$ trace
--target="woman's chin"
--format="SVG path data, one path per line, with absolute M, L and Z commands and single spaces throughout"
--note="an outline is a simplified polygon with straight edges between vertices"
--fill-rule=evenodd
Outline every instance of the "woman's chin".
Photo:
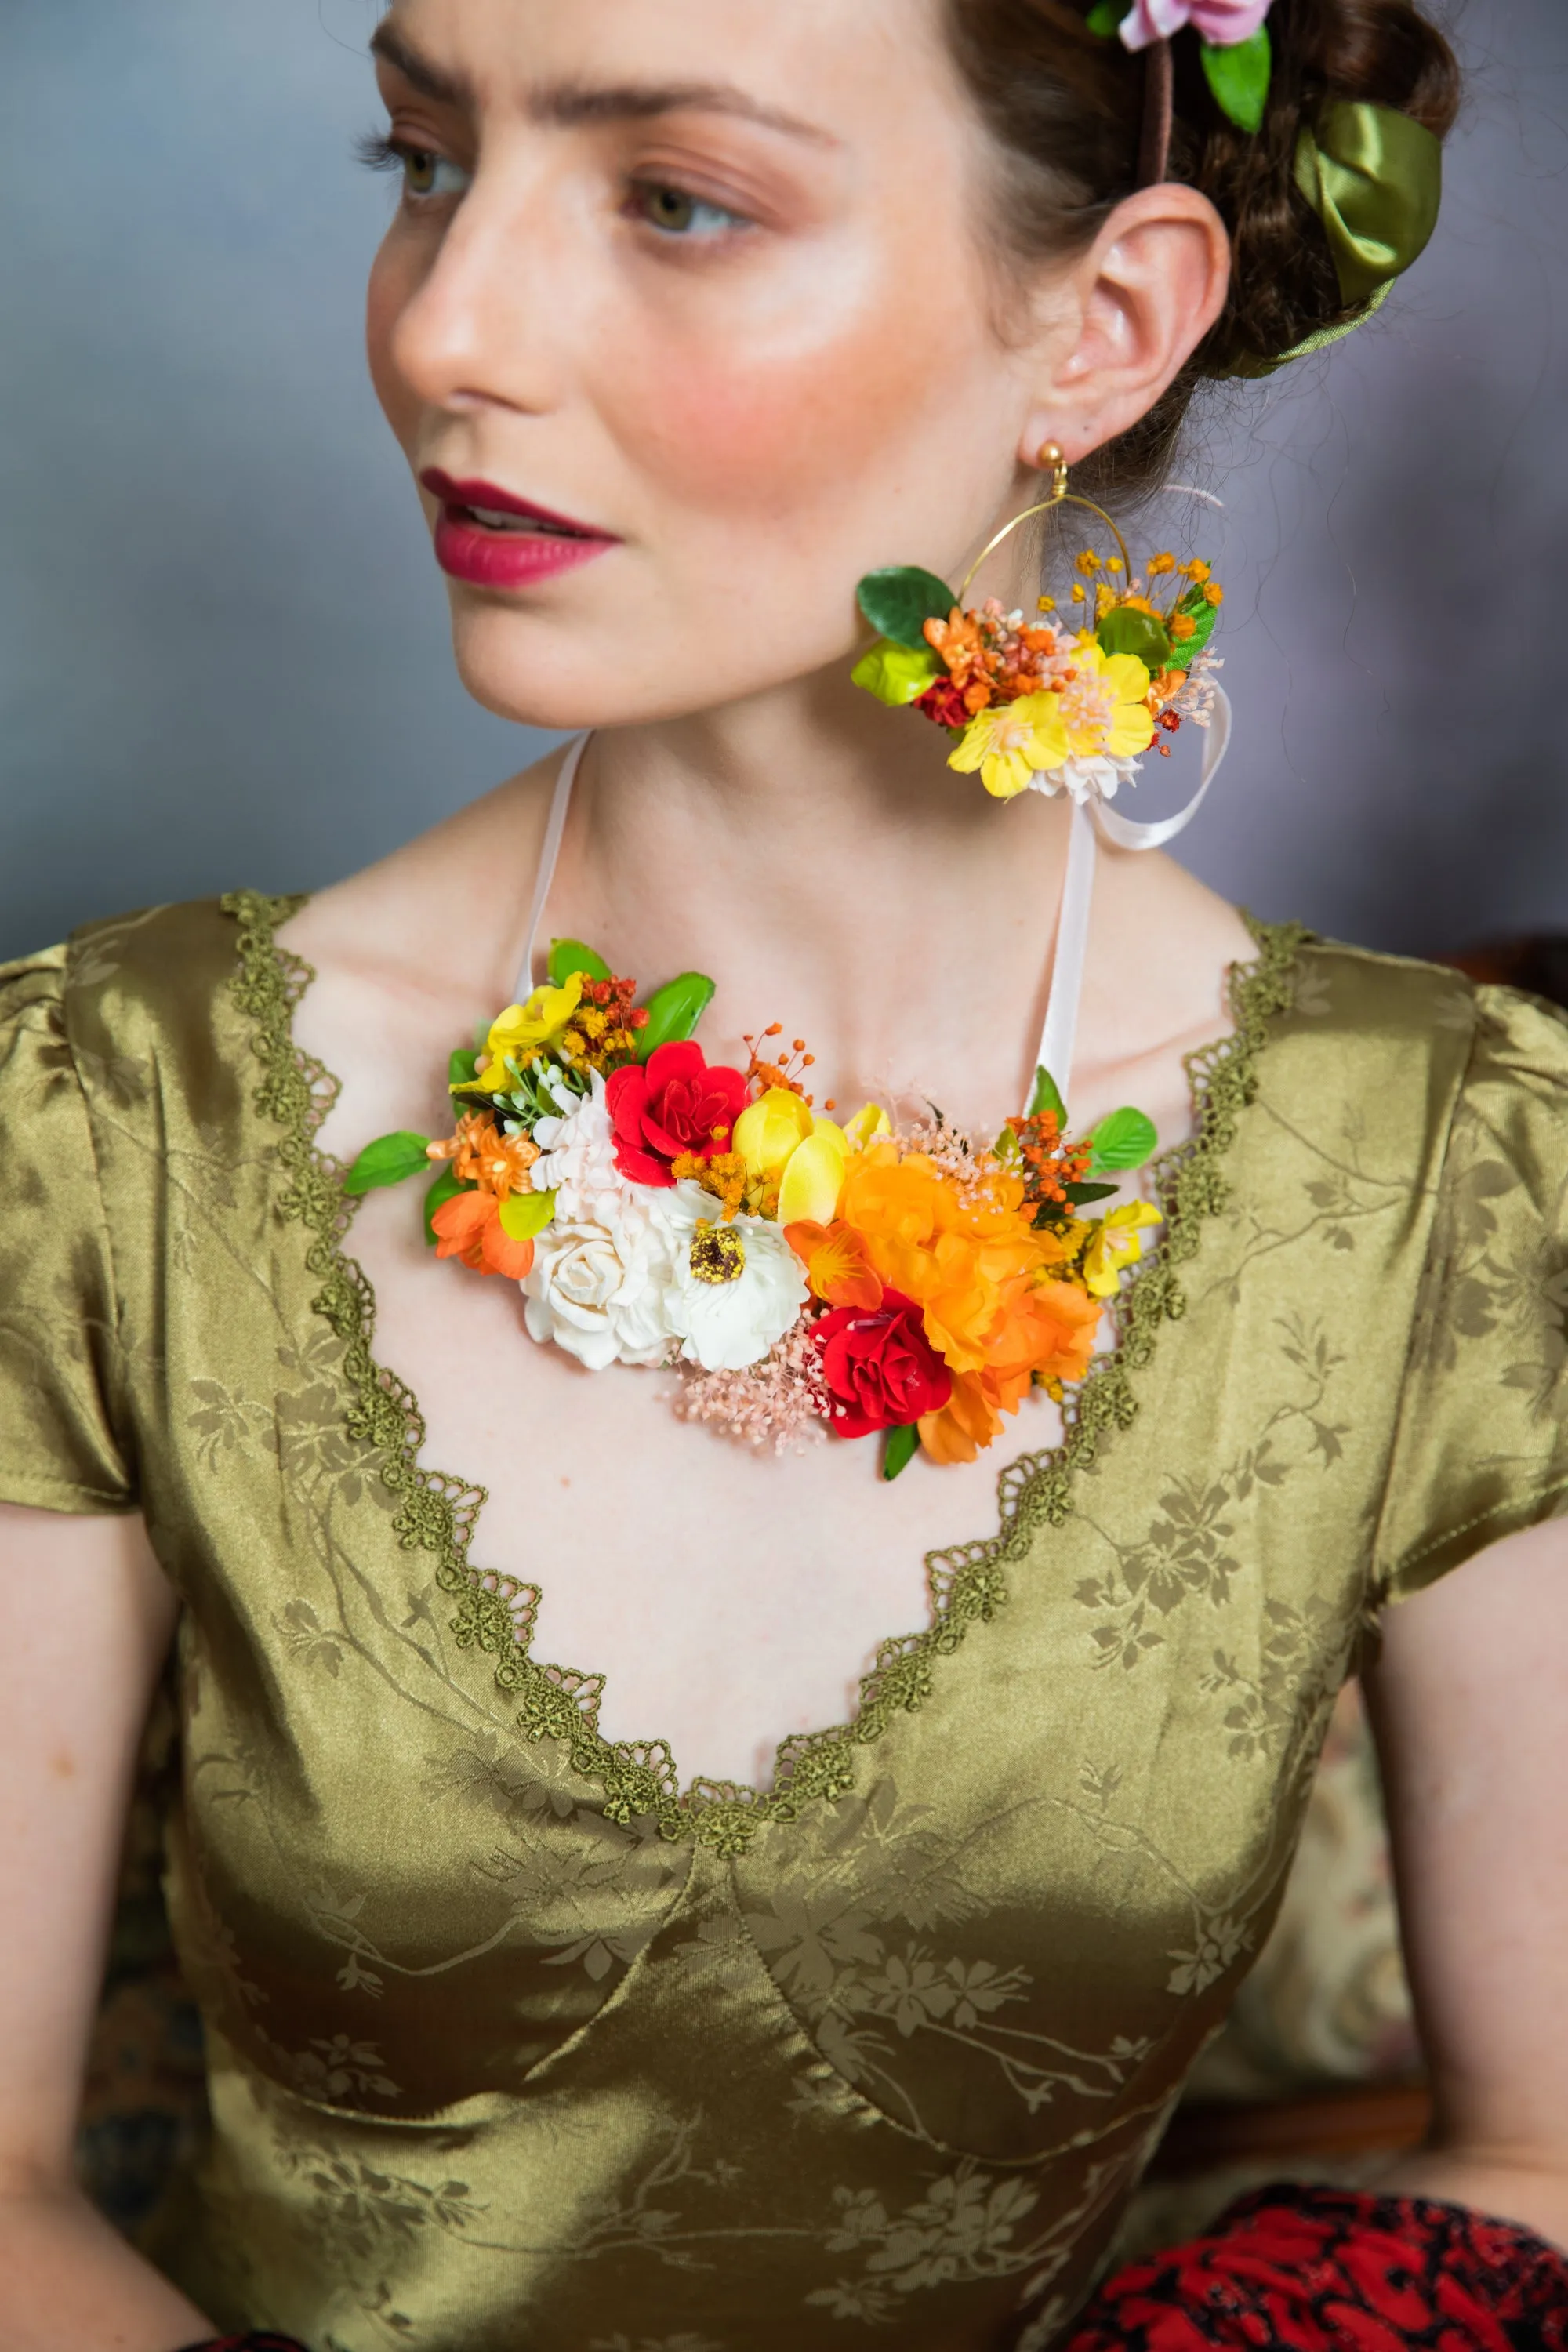
M 739 646 L 732 672 L 711 655 L 692 665 L 687 646 L 669 650 L 687 653 L 685 665 L 637 659 L 624 647 L 609 650 L 568 630 L 522 642 L 514 616 L 503 614 L 462 612 L 454 615 L 454 648 L 458 674 L 467 693 L 485 709 L 511 723 L 561 732 L 658 724 L 752 699 L 809 676 L 821 665 L 818 649 L 786 675 L 757 662 L 754 646 Z

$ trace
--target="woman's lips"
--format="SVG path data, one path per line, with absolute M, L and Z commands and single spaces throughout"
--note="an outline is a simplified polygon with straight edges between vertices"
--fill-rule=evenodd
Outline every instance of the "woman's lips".
M 422 487 L 442 502 L 434 541 L 437 562 L 448 575 L 480 587 L 503 590 L 525 587 L 579 566 L 620 543 L 616 538 L 519 499 L 486 481 L 456 479 L 433 467 L 421 476 Z

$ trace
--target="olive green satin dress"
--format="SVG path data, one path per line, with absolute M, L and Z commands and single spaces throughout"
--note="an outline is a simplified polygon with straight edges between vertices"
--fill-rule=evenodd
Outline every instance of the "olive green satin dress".
M 107 922 L 0 975 L 0 1496 L 70 1514 L 141 1510 L 183 1603 L 184 1797 L 170 1828 L 170 1895 L 180 1950 L 207 2021 L 212 2151 L 162 2259 L 217 2322 L 279 2326 L 331 2352 L 841 2352 L 881 2341 L 907 2352 L 1039 2352 L 1080 2303 L 1194 2053 L 1215 2027 L 1270 1925 L 1331 1703 L 1387 1600 L 1416 1590 L 1505 1533 L 1568 1507 L 1568 1024 L 1542 1004 L 1432 969 L 1268 932 L 1233 989 L 1236 1033 L 1197 1068 L 1200 1139 L 1163 1172 L 1166 1239 L 1125 1296 L 1120 1351 L 1093 1375 L 1066 1448 L 1002 1472 L 1000 1526 L 931 1562 L 931 1622 L 885 1644 L 854 1725 L 788 1745 L 772 1796 L 676 1789 L 666 1751 L 600 1739 L 594 1683 L 528 1654 L 528 1593 L 488 1575 L 479 1495 L 421 1463 L 415 1397 L 374 1359 L 374 1298 L 343 1248 L 353 1212 L 311 1139 L 331 1087 L 290 1045 L 290 1008 L 309 977 L 271 939 L 287 905 L 245 897 Z

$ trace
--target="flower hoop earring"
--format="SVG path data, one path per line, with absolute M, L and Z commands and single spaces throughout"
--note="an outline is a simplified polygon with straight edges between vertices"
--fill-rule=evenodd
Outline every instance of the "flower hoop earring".
M 1036 461 L 1051 478 L 1051 494 L 1012 519 L 986 543 L 956 592 L 921 567 L 893 567 L 868 573 L 858 586 L 858 607 L 880 636 L 852 672 L 853 682 L 889 707 L 913 706 L 955 738 L 948 764 L 960 772 L 979 772 L 988 793 L 1007 800 L 1029 789 L 1105 803 L 1140 773 L 1141 757 L 1155 745 L 1163 754 L 1185 719 L 1207 728 L 1217 698 L 1211 644 L 1224 593 L 1206 562 L 1161 551 L 1135 576 L 1122 532 L 1104 509 L 1070 490 L 1068 462 L 1058 443 L 1047 441 Z M 1068 611 L 1042 593 L 1032 619 L 993 598 L 967 610 L 963 601 L 984 562 L 1025 524 L 1068 507 L 1091 515 L 1114 544 L 1114 554 L 1089 546 L 1077 554 Z

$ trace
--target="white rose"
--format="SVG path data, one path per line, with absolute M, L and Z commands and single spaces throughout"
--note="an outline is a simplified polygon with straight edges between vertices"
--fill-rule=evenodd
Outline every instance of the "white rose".
M 688 1181 L 657 1196 L 653 1215 L 668 1238 L 669 1265 L 663 1307 L 668 1328 L 681 1339 L 681 1357 L 709 1370 L 742 1370 L 761 1360 L 793 1325 L 810 1294 L 803 1269 L 777 1223 L 743 1214 L 724 1224 L 719 1218 L 719 1204 L 699 1186 Z
M 557 1220 L 538 1237 L 533 1267 L 523 1284 L 526 1326 L 536 1341 L 553 1341 L 591 1370 L 601 1370 L 616 1361 L 645 1366 L 659 1363 L 668 1352 L 673 1335 L 665 1309 L 670 1264 L 663 1235 L 647 1225 L 634 1233 L 587 1221 L 563 1223 Z

